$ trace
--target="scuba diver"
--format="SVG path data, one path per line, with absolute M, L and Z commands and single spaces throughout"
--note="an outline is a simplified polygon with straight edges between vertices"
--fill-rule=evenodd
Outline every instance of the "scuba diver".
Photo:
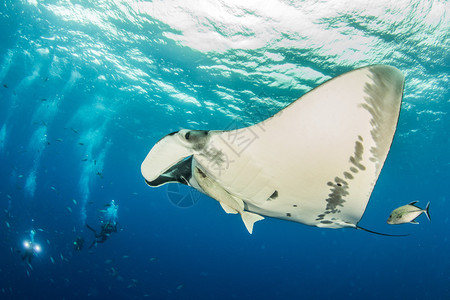
M 84 245 L 84 239 L 82 237 L 78 236 L 74 242 L 73 241 L 74 250 L 77 251 L 81 251 Z
M 30 230 L 30 239 L 28 240 L 24 240 L 23 243 L 24 249 L 21 255 L 22 260 L 27 262 L 27 264 L 31 266 L 32 259 L 39 253 L 41 252 L 41 246 L 37 243 L 34 240 L 34 236 L 36 232 L 34 230 Z
M 94 232 L 95 238 L 95 239 L 90 246 L 89 249 L 98 244 L 98 243 L 102 243 L 105 242 L 112 232 L 117 232 L 117 224 L 112 224 L 108 222 L 102 224 L 100 233 L 97 233 L 96 230 L 91 227 L 87 224 L 86 225 L 88 229 Z
M 98 244 L 98 243 L 102 243 L 107 240 L 111 233 L 117 232 L 117 221 L 118 215 L 117 217 L 118 206 L 114 203 L 113 199 L 110 204 L 106 204 L 107 208 L 108 209 L 100 211 L 104 213 L 102 223 L 101 229 L 100 233 L 96 233 L 98 232 L 86 223 L 86 227 L 90 230 L 94 232 L 95 238 L 91 245 L 90 245 L 89 249 Z

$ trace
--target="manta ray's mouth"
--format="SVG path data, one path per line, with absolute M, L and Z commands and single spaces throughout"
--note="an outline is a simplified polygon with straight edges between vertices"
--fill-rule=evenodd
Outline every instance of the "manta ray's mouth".
M 177 183 L 181 183 L 189 186 L 189 181 L 192 177 L 192 173 L 191 173 L 193 157 L 191 156 L 181 160 L 176 163 L 166 171 L 154 179 L 152 180 L 145 179 L 146 184 L 152 187 L 156 187 L 170 182 Z

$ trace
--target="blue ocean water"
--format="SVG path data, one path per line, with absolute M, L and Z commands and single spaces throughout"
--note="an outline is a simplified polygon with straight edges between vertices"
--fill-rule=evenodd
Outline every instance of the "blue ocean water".
M 4 0 L 0 5 L 0 203 L 0 298 L 8 299 L 450 299 L 449 180 L 450 176 L 449 95 L 449 4 L 446 0 L 376 1 L 242 1 L 35 0 Z M 224 129 L 237 120 L 244 126 L 264 120 L 322 82 L 350 70 L 370 64 L 387 64 L 399 68 L 407 78 L 398 127 L 390 152 L 360 225 L 374 230 L 411 236 L 398 238 L 379 236 L 352 229 L 322 229 L 270 218 L 255 224 L 253 234 L 249 235 L 238 216 L 225 214 L 217 202 L 186 187 L 173 184 L 154 189 L 145 185 L 139 166 L 150 149 L 162 136 L 182 128 L 203 129 Z M 431 223 L 423 216 L 418 217 L 419 225 L 387 225 L 386 220 L 391 210 L 414 200 L 424 207 L 430 201 Z M 85 223 L 98 230 L 113 198 L 118 206 L 118 227 L 105 242 L 88 249 L 95 237 Z M 23 241 L 30 238 L 30 229 L 35 231 L 34 240 L 43 248 L 29 264 L 22 260 Z M 84 249 L 75 252 L 73 243 L 78 236 L 85 240 Z

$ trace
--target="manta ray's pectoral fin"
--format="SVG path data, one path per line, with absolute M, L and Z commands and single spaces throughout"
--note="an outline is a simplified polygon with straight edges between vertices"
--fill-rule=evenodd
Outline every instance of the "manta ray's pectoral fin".
M 235 209 L 234 209 L 231 207 L 222 202 L 220 202 L 220 204 L 224 210 L 227 214 L 236 214 L 239 212 Z
M 249 233 L 252 234 L 253 228 L 254 223 L 263 219 L 264 219 L 264 217 L 258 214 L 249 212 L 247 211 L 243 211 L 240 213 L 243 221 Z

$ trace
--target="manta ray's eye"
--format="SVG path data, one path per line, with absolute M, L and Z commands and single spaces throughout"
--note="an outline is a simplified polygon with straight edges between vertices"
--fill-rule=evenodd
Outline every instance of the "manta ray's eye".
M 185 139 L 188 140 L 189 140 L 190 136 L 190 132 L 187 132 L 185 135 Z

